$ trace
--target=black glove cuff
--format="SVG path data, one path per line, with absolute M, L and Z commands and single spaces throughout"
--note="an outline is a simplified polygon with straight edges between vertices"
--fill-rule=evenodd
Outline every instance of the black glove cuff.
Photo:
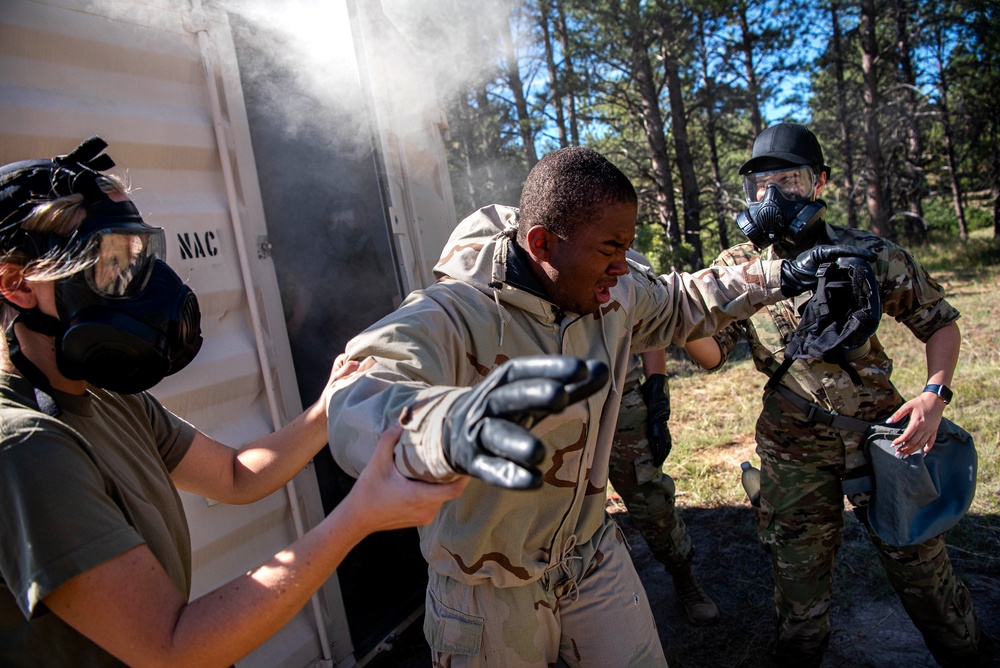
M 667 381 L 666 375 L 662 374 L 651 374 L 647 376 L 645 381 L 640 385 L 639 390 L 644 402 L 648 408 L 663 396 Z

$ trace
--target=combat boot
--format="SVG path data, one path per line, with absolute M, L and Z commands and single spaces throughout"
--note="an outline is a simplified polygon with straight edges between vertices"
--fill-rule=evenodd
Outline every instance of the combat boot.
M 690 560 L 680 565 L 669 568 L 678 600 L 682 603 L 687 616 L 691 623 L 699 626 L 714 625 L 719 620 L 719 612 L 717 606 L 705 592 L 695 578 L 692 572 Z

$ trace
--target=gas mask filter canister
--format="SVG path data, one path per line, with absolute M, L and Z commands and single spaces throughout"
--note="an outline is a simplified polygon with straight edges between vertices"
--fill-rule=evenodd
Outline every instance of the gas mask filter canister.
M 758 201 L 750 202 L 748 209 L 738 215 L 737 223 L 744 235 L 759 249 L 784 241 L 798 247 L 808 242 L 815 225 L 825 219 L 826 205 L 822 200 L 790 199 L 784 195 L 778 185 L 771 184 L 766 186 L 764 196 Z
M 142 229 L 106 229 L 98 231 L 89 246 L 94 257 L 85 269 L 56 283 L 55 290 L 57 311 L 64 329 L 57 337 L 57 364 L 61 373 L 70 379 L 84 379 L 96 386 L 123 393 L 132 393 L 148 389 L 167 376 L 179 371 L 194 358 L 201 346 L 200 311 L 195 295 L 160 257 L 163 241 L 163 230 L 146 227 Z

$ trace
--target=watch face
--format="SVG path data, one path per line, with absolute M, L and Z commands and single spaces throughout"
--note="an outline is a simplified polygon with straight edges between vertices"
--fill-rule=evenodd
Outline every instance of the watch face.
M 928 384 L 924 389 L 925 392 L 931 392 L 940 396 L 944 402 L 946 404 L 950 403 L 953 397 L 953 391 L 945 385 L 941 384 Z

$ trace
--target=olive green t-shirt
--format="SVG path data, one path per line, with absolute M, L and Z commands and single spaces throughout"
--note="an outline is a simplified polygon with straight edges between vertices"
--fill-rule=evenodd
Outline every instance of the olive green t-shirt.
M 53 393 L 62 413 L 57 419 L 37 411 L 32 387 L 21 377 L 0 374 L 0 660 L 1 666 L 91 666 L 122 665 L 117 660 L 49 612 L 42 599 L 67 581 L 139 545 L 146 544 L 181 593 L 190 595 L 190 538 L 182 504 L 168 473 L 183 459 L 194 438 L 195 428 L 171 413 L 147 393 L 122 395 L 92 387 L 82 396 Z

